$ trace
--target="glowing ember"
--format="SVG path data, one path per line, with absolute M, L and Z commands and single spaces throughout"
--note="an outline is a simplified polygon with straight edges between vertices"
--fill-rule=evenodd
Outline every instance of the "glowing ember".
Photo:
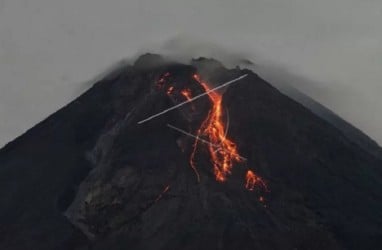
M 253 191 L 255 187 L 255 186 L 259 186 L 267 190 L 267 187 L 264 181 L 251 170 L 248 170 L 246 174 L 246 182 L 245 186 L 247 190 Z M 261 196 L 259 200 L 262 202 L 264 201 L 264 198 L 262 197 Z
M 181 91 L 181 93 L 188 101 L 191 100 L 192 96 L 191 91 L 190 89 L 185 89 Z
M 174 89 L 174 87 L 172 86 L 167 90 L 167 94 L 170 95 Z
M 192 98 L 192 93 L 190 89 L 185 89 L 180 92 L 184 97 L 185 97 L 187 101 L 190 101 Z M 195 107 L 193 103 L 191 103 L 191 108 L 194 112 L 195 111 Z
M 165 74 L 161 76 L 157 82 L 157 86 L 160 88 L 162 88 L 165 83 L 167 79 L 170 75 L 169 71 L 168 73 L 167 71 Z

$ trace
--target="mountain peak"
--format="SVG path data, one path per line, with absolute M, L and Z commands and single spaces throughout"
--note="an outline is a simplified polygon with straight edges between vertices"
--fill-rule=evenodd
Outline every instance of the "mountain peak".
M 147 53 L 138 57 L 135 62 L 134 65 L 136 68 L 147 69 L 148 69 L 162 65 L 165 63 L 165 60 L 161 55 L 157 54 Z
M 332 125 L 298 103 L 283 94 L 250 70 L 228 69 L 216 60 L 203 58 L 196 59 L 189 64 L 173 63 L 156 54 L 145 54 L 137 59 L 133 67 L 101 80 L 80 97 L 32 129 L 13 143 L 12 150 L 0 150 L 0 192 L 2 199 L 0 209 L 0 248 L 5 249 L 187 249 L 360 249 L 377 249 L 381 244 L 382 176 L 381 159 L 359 147 Z M 228 82 L 232 84 L 216 92 L 212 89 Z

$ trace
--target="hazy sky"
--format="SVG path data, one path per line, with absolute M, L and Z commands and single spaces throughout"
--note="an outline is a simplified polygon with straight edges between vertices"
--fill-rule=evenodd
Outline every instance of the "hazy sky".
M 191 48 L 194 55 L 220 51 L 211 49 L 212 43 L 232 53 L 246 54 L 261 67 L 276 67 L 313 81 L 292 84 L 330 108 L 377 140 L 382 144 L 382 38 L 382 0 L 376 0 L 212 0 L 18 0 L 0 0 L 0 146 L 17 136 L 77 96 L 85 87 L 88 81 L 120 59 L 133 56 L 148 49 L 157 50 L 166 41 L 175 37 L 179 40 L 188 42 L 184 48 Z M 198 46 L 206 42 L 210 46 Z

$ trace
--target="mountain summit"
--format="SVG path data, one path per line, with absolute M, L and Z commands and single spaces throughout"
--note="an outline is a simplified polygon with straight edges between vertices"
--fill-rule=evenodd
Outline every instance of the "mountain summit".
M 370 152 L 329 122 L 279 91 L 250 70 L 237 68 L 229 70 L 216 60 L 203 58 L 196 59 L 187 64 L 175 63 L 153 54 L 142 55 L 133 65 L 123 65 L 106 76 L 81 96 L 0 150 L 0 248 L 12 250 L 21 249 L 95 249 L 161 249 L 165 250 L 232 249 L 376 249 L 382 248 L 382 156 L 377 149 Z M 234 80 L 224 88 L 213 89 Z

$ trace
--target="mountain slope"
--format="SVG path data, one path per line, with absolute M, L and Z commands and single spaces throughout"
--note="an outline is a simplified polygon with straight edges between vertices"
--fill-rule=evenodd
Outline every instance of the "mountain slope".
M 155 55 L 144 55 L 135 64 L 118 69 L 97 83 L 86 93 L 8 145 L 0 151 L 0 193 L 2 197 L 0 205 L 0 248 L 6 249 L 272 249 L 376 249 L 382 246 L 382 161 L 344 136 L 341 131 L 278 91 L 251 71 L 238 69 L 228 70 L 219 65 L 205 70 L 205 59 L 193 61 L 191 66 L 168 62 Z M 168 128 L 168 123 L 195 134 L 214 106 L 213 100 L 207 96 L 141 125 L 136 122 L 183 101 L 181 90 L 188 89 L 194 96 L 206 90 L 192 77 L 199 73 L 205 81 L 212 85 L 225 82 L 244 74 L 249 75 L 228 88 L 222 96 L 222 106 L 225 110 L 224 121 L 229 122 L 228 138 L 236 144 L 238 152 L 248 160 L 235 164 L 225 182 L 217 182 L 207 145 L 200 145 L 196 153 L 194 170 L 189 158 L 193 150 L 194 139 Z M 252 170 L 265 181 L 267 188 L 255 187 L 253 191 L 246 189 L 245 174 Z M 163 76 L 169 77 L 161 86 Z
M 382 154 L 382 150 L 380 146 L 373 140 L 359 129 L 353 126 L 343 119 L 326 107 L 294 88 L 285 84 L 277 84 L 275 85 L 281 92 L 287 95 L 303 105 L 309 109 L 321 118 L 327 121 L 331 124 L 338 129 L 342 131 L 343 134 L 355 143 L 365 150 L 375 155 L 380 157 Z

